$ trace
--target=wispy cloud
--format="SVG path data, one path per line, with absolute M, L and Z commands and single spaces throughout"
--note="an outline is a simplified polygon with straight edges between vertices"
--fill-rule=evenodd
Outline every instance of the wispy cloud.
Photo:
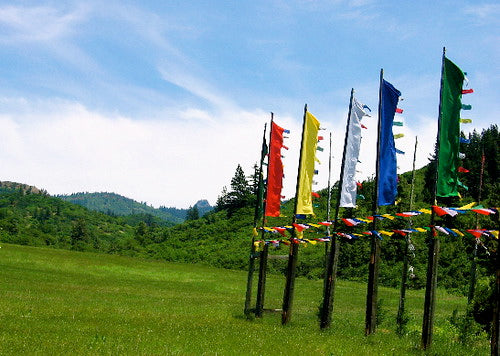
M 212 107 L 218 110 L 225 110 L 234 109 L 235 105 L 221 93 L 218 93 L 218 89 L 214 87 L 204 80 L 199 76 L 194 76 L 186 71 L 188 70 L 181 69 L 179 65 L 173 63 L 168 65 L 162 66 L 159 69 L 163 79 L 185 90 L 199 98 L 200 98 L 212 105 Z
M 6 44 L 17 44 L 20 42 L 42 42 L 53 41 L 63 39 L 73 35 L 76 29 L 77 25 L 84 21 L 86 17 L 87 11 L 84 6 L 80 6 L 70 11 L 66 11 L 52 7 L 46 6 L 29 7 L 25 6 L 14 6 L 10 5 L 0 7 L 0 42 Z
M 485 25 L 489 24 L 494 23 L 498 24 L 498 19 L 500 15 L 500 4 L 496 3 L 485 3 L 481 4 L 477 4 L 468 6 L 463 9 L 463 12 L 467 15 L 471 16 L 477 25 Z

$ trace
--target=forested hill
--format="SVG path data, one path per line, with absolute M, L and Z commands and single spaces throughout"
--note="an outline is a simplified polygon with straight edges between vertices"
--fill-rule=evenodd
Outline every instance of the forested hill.
M 151 215 L 171 223 L 176 224 L 183 222 L 186 218 L 188 209 L 180 209 L 172 207 L 167 208 L 163 206 L 159 208 L 152 207 L 143 202 L 141 203 L 115 193 L 102 192 L 90 193 L 83 192 L 66 195 L 58 195 L 57 197 L 66 201 L 83 206 L 91 210 L 103 212 L 109 215 L 125 216 L 128 215 Z M 206 200 L 200 200 L 195 205 L 198 209 L 200 216 L 213 209 Z

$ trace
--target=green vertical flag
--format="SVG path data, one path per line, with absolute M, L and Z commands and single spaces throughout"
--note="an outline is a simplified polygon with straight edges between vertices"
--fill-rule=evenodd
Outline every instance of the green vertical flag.
M 263 175 L 263 168 L 262 168 L 265 163 L 265 158 L 268 153 L 268 148 L 265 137 L 263 139 L 261 153 L 260 166 L 256 174 L 258 174 L 258 180 L 256 192 L 256 200 L 254 220 L 255 223 L 262 217 L 264 209 L 264 201 L 265 187 Z
M 461 69 L 448 59 L 443 56 L 443 63 L 439 120 L 439 135 L 438 139 L 439 143 L 438 162 L 437 196 L 444 197 L 458 196 L 458 187 L 459 147 L 460 125 L 460 111 L 462 107 L 461 99 L 464 74 Z

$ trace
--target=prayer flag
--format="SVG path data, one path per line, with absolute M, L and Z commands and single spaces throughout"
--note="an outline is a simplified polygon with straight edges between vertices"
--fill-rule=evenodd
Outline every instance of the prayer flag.
M 438 216 L 449 215 L 453 217 L 457 215 L 459 213 L 455 210 L 450 208 L 445 207 L 433 206 L 432 207 L 434 211 Z
M 379 142 L 378 171 L 378 205 L 389 205 L 394 204 L 397 193 L 397 172 L 396 153 L 392 129 L 394 117 L 401 92 L 388 82 L 382 79 L 380 94 L 380 99 L 379 136 L 378 140 Z
M 304 118 L 304 130 L 302 136 L 301 159 L 299 164 L 300 169 L 297 196 L 297 214 L 313 214 L 312 197 L 311 195 L 314 172 L 314 166 L 316 158 L 317 138 L 320 125 L 319 121 L 310 113 L 306 111 Z
M 471 202 L 473 203 L 470 203 L 461 207 L 458 208 L 461 210 L 467 210 L 471 209 L 478 203 L 474 202 Z
M 438 140 L 439 144 L 438 159 L 438 163 L 437 196 L 444 197 L 458 196 L 458 173 L 457 173 L 459 153 L 460 119 L 460 111 L 462 107 L 461 99 L 462 93 L 462 87 L 464 79 L 464 74 L 461 69 L 448 59 L 443 56 L 443 62 L 439 124 L 439 135 Z
M 472 209 L 472 211 L 473 211 L 480 214 L 485 215 L 495 214 L 495 211 L 491 209 L 482 208 L 478 208 L 476 209 Z
M 280 217 L 280 209 L 283 174 L 283 166 L 281 153 L 281 149 L 283 146 L 283 134 L 285 130 L 272 121 L 271 126 L 270 141 L 267 186 L 266 202 L 265 207 L 265 215 L 267 216 Z
M 353 97 L 352 99 L 350 115 L 346 134 L 347 136 L 345 151 L 343 176 L 341 178 L 341 185 L 342 187 L 340 199 L 340 207 L 350 207 L 352 208 L 356 206 L 356 188 L 357 184 L 355 179 L 356 169 L 360 149 L 361 135 L 361 120 L 363 117 L 368 115 L 364 110 L 364 105 L 360 103 Z

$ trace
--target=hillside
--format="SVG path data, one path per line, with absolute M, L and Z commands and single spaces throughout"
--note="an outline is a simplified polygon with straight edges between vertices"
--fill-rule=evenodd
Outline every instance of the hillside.
M 80 250 L 99 250 L 104 252 L 115 253 L 131 249 L 135 243 L 134 238 L 135 228 L 127 223 L 123 218 L 113 217 L 99 212 L 91 211 L 81 206 L 64 201 L 58 198 L 47 195 L 42 192 L 34 193 L 34 189 L 22 190 L 23 185 L 10 184 L 8 187 L 4 186 L 0 189 L 0 241 L 8 242 L 25 245 L 42 246 L 50 246 L 60 248 Z
M 66 195 L 58 195 L 57 197 L 66 201 L 83 206 L 91 210 L 99 211 L 111 215 L 125 216 L 130 215 L 151 215 L 173 224 L 177 224 L 182 222 L 186 219 L 187 209 L 181 209 L 170 207 L 168 208 L 163 206 L 159 208 L 155 208 L 146 204 L 145 202 L 140 203 L 134 200 L 115 193 L 103 192 L 95 192 L 93 193 L 83 192 Z M 200 216 L 211 210 L 212 208 L 205 199 L 196 203 L 200 212 Z

